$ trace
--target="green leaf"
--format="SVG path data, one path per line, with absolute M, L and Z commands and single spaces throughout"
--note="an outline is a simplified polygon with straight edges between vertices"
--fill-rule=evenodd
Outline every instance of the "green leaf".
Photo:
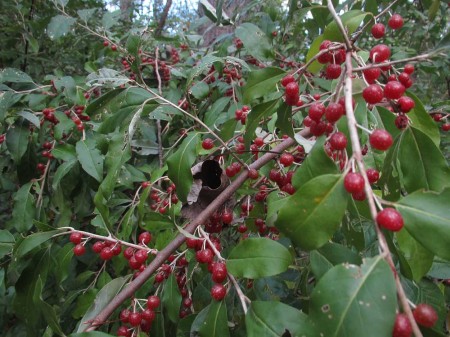
M 397 169 L 401 176 L 401 182 L 408 193 L 411 193 L 422 188 L 429 190 L 439 191 L 446 186 L 450 186 L 450 170 L 444 157 L 440 150 L 427 135 L 414 127 L 410 127 L 404 131 L 395 141 L 398 145 Z
M 410 234 L 425 248 L 436 255 L 445 259 L 450 260 L 450 215 L 449 210 L 450 188 L 446 188 L 440 193 L 422 191 L 418 191 L 407 196 L 401 199 L 396 206 L 404 219 L 405 227 Z
M 325 153 L 324 145 L 327 137 L 319 137 L 313 147 L 302 164 L 295 172 L 292 178 L 292 185 L 297 189 L 302 186 L 310 180 L 318 176 L 325 174 L 333 174 L 338 173 L 336 165 L 330 157 Z
M 125 276 L 114 279 L 104 286 L 98 293 L 94 301 L 90 307 L 81 320 L 81 322 L 87 322 L 95 318 L 111 301 L 121 290 L 124 286 L 129 280 L 131 276 Z M 84 323 L 78 326 L 77 332 L 82 332 L 86 328 Z
M 70 76 L 64 76 L 64 77 L 57 79 L 54 80 L 54 84 L 57 90 L 59 91 L 63 91 L 66 97 L 67 98 L 71 101 L 76 104 L 82 104 L 84 100 L 84 98 L 78 90 L 75 80 Z
M 407 230 L 402 230 L 398 232 L 397 231 L 396 236 L 399 247 L 405 258 L 411 270 L 413 278 L 417 282 L 421 280 L 423 276 L 427 274 L 431 267 L 433 262 L 434 255 L 430 251 L 425 248 L 408 233 Z
M 439 129 L 436 123 L 432 118 L 426 111 L 425 108 L 419 98 L 412 93 L 408 92 L 408 96 L 412 98 L 415 103 L 415 107 L 407 114 L 414 128 L 421 131 L 433 140 L 434 144 L 439 148 L 440 140 L 440 136 Z M 392 113 L 389 114 L 392 116 Z
M 264 96 L 267 94 L 275 91 L 277 83 L 285 76 L 286 72 L 279 68 L 275 67 L 265 67 L 267 68 L 260 69 L 250 72 L 247 82 L 243 89 L 243 102 L 247 104 L 256 99 Z
M 317 250 L 311 252 L 310 255 L 311 269 L 318 280 L 330 269 L 334 266 L 340 264 L 345 263 L 349 263 L 359 265 L 362 263 L 361 257 L 356 253 L 352 251 L 346 247 L 342 245 L 334 243 L 328 243 L 323 246 Z
M 61 181 L 72 169 L 77 163 L 78 165 L 78 161 L 74 160 L 70 160 L 72 161 L 65 162 L 58 167 L 53 178 L 52 186 L 53 190 L 56 190 L 59 186 Z
M 260 28 L 255 25 L 251 23 L 244 23 L 236 28 L 235 34 L 243 43 L 248 53 L 258 59 L 266 60 L 274 58 L 273 48 L 267 36 Z
M 315 336 L 316 332 L 309 321 L 307 315 L 292 307 L 283 303 L 274 301 L 252 301 L 248 311 L 245 317 L 246 328 L 248 337 L 258 337 L 262 336 L 273 337 L 281 337 L 286 336 L 286 331 L 290 332 L 289 336 Z
M 8 130 L 6 134 L 6 144 L 7 148 L 15 162 L 18 163 L 25 153 L 28 147 L 28 141 L 30 134 L 29 128 L 24 125 L 16 125 L 11 126 Z
M 199 140 L 199 135 L 196 133 L 189 133 L 176 152 L 171 155 L 167 160 L 169 178 L 175 183 L 177 190 L 177 195 L 182 202 L 186 202 L 193 180 L 191 168 L 196 158 L 196 150 Z
M 45 319 L 53 331 L 55 333 L 60 336 L 65 336 L 63 332 L 59 323 L 59 320 L 57 316 L 54 308 L 49 304 L 43 300 L 42 296 L 42 292 L 44 287 L 44 283 L 40 275 L 37 280 L 33 296 L 33 301 L 39 308 L 42 312 Z
M 33 220 L 35 217 L 35 203 L 33 195 L 30 192 L 31 187 L 33 186 L 33 182 L 29 182 L 21 187 L 16 193 L 14 197 L 14 206 L 12 214 L 12 223 L 17 231 L 21 232 L 25 232 L 29 230 L 33 225 Z
M 40 127 L 40 121 L 38 117 L 34 114 L 28 111 L 21 111 L 16 114 L 22 117 L 32 123 L 35 127 L 39 129 Z
M 245 146 L 248 148 L 251 142 L 251 140 L 255 138 L 255 132 L 260 123 L 267 117 L 274 113 L 280 101 L 279 99 L 275 99 L 264 103 L 259 104 L 253 107 L 247 117 L 246 127 L 246 131 L 244 136 Z
M 316 177 L 309 181 L 298 189 L 295 194 L 291 196 L 289 202 L 279 211 L 278 218 L 275 225 L 297 245 L 303 249 L 308 250 L 316 249 L 325 244 L 339 227 L 347 206 L 348 194 L 345 190 L 343 184 L 343 175 L 334 175 L 328 174 Z
M 370 337 L 391 336 L 397 304 L 396 289 L 391 269 L 382 256 L 366 259 L 361 267 L 349 264 L 340 265 L 332 268 L 320 279 L 311 296 L 309 316 L 313 324 L 321 335 L 332 337 L 348 337 L 361 336 Z M 337 288 L 340 294 L 335 293 Z
M 54 147 L 52 151 L 52 155 L 57 159 L 59 159 L 65 161 L 71 161 L 76 159 L 76 151 L 74 146 L 69 144 L 59 144 Z
M 275 125 L 285 134 L 292 138 L 296 137 L 295 136 L 293 127 L 292 112 L 292 106 L 287 105 L 285 102 L 282 102 L 277 112 L 277 120 Z
M 200 337 L 225 337 L 230 336 L 228 325 L 227 309 L 225 301 L 213 301 L 209 306 L 207 314 L 204 323 L 200 326 L 199 331 Z
M 89 332 L 75 333 L 71 334 L 68 336 L 66 337 L 116 337 L 115 335 L 111 335 L 103 332 L 95 331 L 91 331 Z
M 14 250 L 14 255 L 16 258 L 20 258 L 24 256 L 29 252 L 51 238 L 56 234 L 60 233 L 62 230 L 51 230 L 53 231 L 41 232 L 35 233 L 28 236 L 24 239 L 18 243 Z
M 174 273 L 172 272 L 165 283 L 163 292 L 162 297 L 162 301 L 164 309 L 165 309 L 170 320 L 175 323 L 179 321 L 179 317 L 180 307 L 182 299 L 177 283 Z
M 358 27 L 360 26 L 364 19 L 369 14 L 359 10 L 351 10 L 346 12 L 340 16 L 340 18 L 345 29 L 345 30 L 349 35 L 355 32 Z M 344 38 L 341 33 L 335 20 L 334 20 L 325 28 L 324 35 L 324 39 L 329 40 L 336 42 L 344 42 Z
M 77 157 L 84 171 L 87 173 L 99 182 L 101 182 L 103 175 L 103 157 L 100 152 L 95 146 L 95 141 L 87 139 L 89 140 L 81 140 L 76 143 L 76 149 Z
M 110 88 L 114 88 L 122 85 L 127 83 L 131 80 L 122 74 L 122 73 L 113 69 L 106 68 L 102 68 L 88 75 L 86 79 L 88 85 L 100 84 L 106 87 Z
M 141 40 L 139 35 L 136 35 L 130 34 L 127 40 L 126 44 L 126 48 L 129 53 L 135 57 L 138 57 L 140 45 Z
M 440 5 L 441 1 L 439 0 L 433 0 L 428 12 L 428 19 L 431 23 L 434 20 L 438 12 Z
M 15 241 L 14 237 L 9 231 L 5 230 L 0 230 L 0 259 L 11 252 Z M 3 278 L 0 274 L 0 289 L 2 284 Z
M 76 19 L 68 16 L 62 15 L 57 15 L 50 20 L 50 22 L 47 27 L 47 34 L 50 38 L 50 39 L 54 40 L 64 36 L 70 32 L 71 30 L 72 25 L 76 22 Z
M 288 249 L 279 243 L 275 241 L 265 238 L 250 238 L 240 242 L 238 245 L 233 248 L 228 257 L 227 262 L 227 268 L 230 273 L 237 277 L 243 277 L 252 279 L 271 276 L 279 274 L 287 270 L 287 269 L 292 262 L 292 257 Z
M 210 90 L 209 85 L 202 81 L 195 84 L 190 90 L 190 92 L 195 98 L 200 100 L 208 96 Z
M 98 9 L 96 8 L 90 8 L 88 9 L 83 9 L 77 10 L 77 13 L 80 18 L 86 23 L 95 13 Z
M 31 77 L 25 73 L 17 69 L 13 68 L 6 68 L 0 71 L 0 83 L 5 83 L 9 82 L 14 83 L 34 83 Z
M 310 47 L 306 56 L 306 61 L 308 62 L 314 57 L 318 54 L 320 46 L 320 45 L 325 39 L 323 35 L 320 35 L 313 41 Z M 307 70 L 313 73 L 316 73 L 324 66 L 317 61 L 317 60 L 315 60 L 308 66 Z

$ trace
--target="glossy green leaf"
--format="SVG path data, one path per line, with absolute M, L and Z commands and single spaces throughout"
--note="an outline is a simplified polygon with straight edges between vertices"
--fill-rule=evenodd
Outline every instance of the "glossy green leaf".
M 434 256 L 430 251 L 425 248 L 416 240 L 405 230 L 402 230 L 398 232 L 397 231 L 396 236 L 399 247 L 405 258 L 411 270 L 412 276 L 415 281 L 419 281 L 430 269 L 432 265 Z
M 0 259 L 11 252 L 13 248 L 15 240 L 14 237 L 9 231 L 5 230 L 0 230 Z M 2 278 L 0 275 L 0 288 L 2 283 Z
M 76 149 L 77 157 L 84 171 L 87 173 L 99 182 L 103 179 L 103 157 L 99 150 L 95 146 L 95 142 L 91 140 L 79 140 L 76 145 Z
M 102 68 L 88 75 L 86 79 L 89 85 L 99 84 L 104 85 L 107 87 L 114 88 L 120 86 L 129 82 L 130 81 L 128 77 L 123 75 L 122 73 L 113 69 L 107 68 Z M 125 96 L 126 94 L 128 91 L 126 91 Z
M 21 111 L 16 114 L 22 117 L 32 123 L 35 127 L 39 129 L 40 127 L 40 121 L 38 117 L 34 114 L 28 111 Z
M 227 262 L 227 268 L 230 273 L 237 277 L 244 277 L 253 279 L 262 277 L 266 277 L 279 274 L 287 270 L 287 269 L 292 262 L 292 257 L 289 251 L 286 247 L 275 241 L 265 238 L 250 238 L 240 242 L 238 245 L 233 248 L 228 257 Z
M 256 58 L 264 60 L 272 59 L 274 56 L 273 48 L 266 34 L 257 26 L 251 23 L 244 23 L 236 28 L 235 35 L 242 41 L 247 52 Z
M 329 174 L 316 177 L 309 181 L 298 189 L 290 198 L 289 202 L 279 211 L 278 218 L 275 225 L 297 245 L 303 249 L 308 250 L 316 249 L 325 244 L 339 227 L 347 206 L 348 194 L 345 190 L 343 184 L 343 175 L 334 175 Z
M 196 133 L 189 133 L 175 153 L 168 157 L 167 161 L 169 178 L 175 183 L 177 190 L 177 195 L 182 202 L 186 202 L 193 180 L 191 168 L 195 161 L 197 155 L 196 150 L 199 140 L 199 135 Z
M 5 83 L 9 82 L 14 83 L 33 83 L 33 81 L 31 77 L 27 74 L 17 69 L 13 68 L 5 68 L 0 71 L 0 83 Z
M 288 105 L 284 102 L 282 102 L 277 111 L 277 120 L 275 126 L 279 128 L 282 132 L 292 138 L 294 138 L 295 134 L 294 133 L 292 115 L 292 107 Z
M 230 336 L 228 325 L 227 309 L 225 301 L 215 301 L 213 300 L 208 309 L 205 319 L 204 323 L 200 326 L 199 331 L 200 337 L 225 337 Z
M 28 127 L 24 125 L 12 125 L 6 133 L 6 145 L 9 152 L 16 163 L 19 162 L 27 150 L 30 133 L 30 131 Z
M 282 337 L 286 335 L 286 331 L 290 332 L 290 336 L 315 336 L 316 332 L 309 321 L 307 315 L 292 307 L 283 303 L 274 301 L 252 301 L 251 305 L 245 317 L 246 328 L 248 337 L 258 337 L 262 336 L 273 337 Z
M 450 188 L 446 188 L 440 193 L 422 191 L 418 191 L 407 196 L 401 199 L 396 206 L 398 210 L 402 215 L 404 219 L 405 227 L 410 234 L 425 248 L 436 255 L 445 259 L 450 260 L 450 215 L 449 210 Z
M 338 265 L 329 270 L 319 281 L 312 293 L 310 303 L 309 316 L 318 333 L 324 336 L 335 337 L 346 337 L 363 336 L 370 337 L 391 336 L 397 304 L 396 290 L 395 283 L 391 269 L 383 257 L 378 256 L 365 260 L 361 267 L 349 264 Z
M 205 98 L 208 94 L 210 90 L 209 87 L 209 85 L 202 81 L 197 83 L 190 89 L 190 93 L 197 99 L 201 99 Z
M 320 35 L 313 41 L 307 53 L 306 60 L 308 62 L 314 57 L 318 54 L 320 45 L 325 39 L 323 35 Z M 307 69 L 312 73 L 316 73 L 324 66 L 321 64 L 316 60 L 309 65 Z
M 334 266 L 340 264 L 345 263 L 349 263 L 359 265 L 362 263 L 361 257 L 356 253 L 348 248 L 342 245 L 334 243 L 328 243 L 323 246 L 317 250 L 312 251 L 310 254 L 311 269 L 318 280 L 330 269 Z
M 250 73 L 246 84 L 243 89 L 243 99 L 244 103 L 249 103 L 253 100 L 264 96 L 276 90 L 276 86 L 279 81 L 285 76 L 286 72 L 279 68 L 275 67 L 266 67 L 266 68 L 255 70 Z
M 33 299 L 35 305 L 39 307 L 43 314 L 43 316 L 46 321 L 52 329 L 54 333 L 60 336 L 65 336 L 62 330 L 54 308 L 49 304 L 43 300 L 42 296 L 42 292 L 44 287 L 44 283 L 40 276 L 39 276 L 36 282 L 36 285 L 34 290 Z
M 87 322 L 95 318 L 111 301 L 121 290 L 131 277 L 125 276 L 114 279 L 104 286 L 98 293 L 94 301 L 90 307 L 81 320 L 81 322 Z M 81 323 L 78 327 L 77 332 L 81 332 L 85 330 L 85 325 Z
M 444 157 L 440 150 L 427 135 L 411 126 L 403 132 L 396 140 L 399 144 L 397 163 L 397 168 L 401 175 L 401 182 L 408 193 L 411 193 L 422 188 L 429 190 L 439 191 L 446 186 L 450 186 L 450 170 Z
M 168 318 L 174 323 L 178 322 L 179 318 L 180 307 L 182 299 L 177 283 L 174 273 L 171 273 L 164 285 L 164 288 L 162 296 L 162 301 L 164 309 L 167 311 Z
M 28 236 L 24 239 L 18 243 L 14 250 L 14 254 L 16 258 L 21 258 L 33 249 L 37 247 L 46 241 L 50 239 L 56 234 L 60 233 L 62 230 L 51 230 L 53 231 L 41 232 L 35 233 Z
M 423 104 L 419 98 L 415 95 L 409 92 L 408 91 L 408 96 L 412 98 L 415 103 L 415 107 L 408 113 L 408 117 L 411 121 L 412 126 L 416 129 L 421 131 L 433 140 L 433 142 L 438 148 L 440 143 L 440 138 L 439 129 L 437 124 L 427 112 Z
M 35 203 L 34 196 L 30 192 L 33 183 L 29 182 L 21 187 L 16 193 L 14 197 L 14 206 L 12 214 L 12 223 L 16 229 L 20 232 L 26 232 L 32 227 L 35 216 Z
M 61 181 L 72 169 L 78 162 L 75 160 L 70 160 L 72 161 L 65 162 L 59 166 L 55 173 L 53 180 L 52 185 L 53 190 L 56 190 L 59 186 Z
M 255 132 L 259 124 L 267 117 L 274 113 L 280 101 L 279 99 L 275 99 L 264 103 L 259 104 L 253 107 L 251 111 L 247 116 L 246 127 L 246 131 L 244 137 L 244 142 L 246 147 L 248 148 L 250 144 L 251 140 L 255 138 Z
M 295 172 L 292 178 L 292 183 L 295 188 L 298 189 L 310 180 L 318 176 L 325 174 L 334 174 L 338 172 L 336 165 L 330 157 L 325 153 L 324 145 L 327 137 L 319 137 L 313 147 L 302 164 Z
M 350 10 L 341 15 L 340 18 L 345 29 L 348 34 L 352 34 L 361 24 L 368 13 L 358 10 Z M 344 38 L 341 32 L 338 27 L 337 23 L 333 20 L 325 29 L 324 35 L 324 39 L 325 39 L 337 42 L 343 42 Z
M 69 16 L 63 15 L 58 15 L 56 16 L 51 18 L 51 19 L 47 27 L 47 34 L 52 40 L 60 38 L 68 34 L 71 30 L 72 26 L 76 21 L 76 19 Z

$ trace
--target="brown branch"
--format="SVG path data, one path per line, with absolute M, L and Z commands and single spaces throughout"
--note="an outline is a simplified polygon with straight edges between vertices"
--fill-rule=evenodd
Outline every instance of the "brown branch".
M 156 37 L 161 36 L 163 28 L 164 28 L 168 15 L 170 8 L 172 4 L 172 0 L 167 0 L 167 1 L 162 13 L 156 29 L 155 31 L 155 35 Z
M 108 318 L 124 301 L 132 296 L 151 276 L 166 260 L 178 247 L 182 245 L 186 238 L 183 234 L 180 234 L 155 256 L 155 258 L 139 276 L 131 282 L 90 322 L 86 322 L 88 325 L 85 331 L 92 331 L 103 324 Z M 249 170 L 245 170 L 215 199 L 211 202 L 209 206 L 205 209 L 189 224 L 184 229 L 190 234 L 194 233 L 196 228 L 207 220 L 223 203 L 227 201 L 246 180 Z M 294 139 L 290 138 L 285 140 L 274 148 L 273 152 L 267 153 L 258 159 L 253 164 L 249 165 L 250 169 L 258 169 L 276 157 L 283 151 L 296 143 Z M 304 137 L 309 136 L 309 129 L 304 129 L 298 134 Z

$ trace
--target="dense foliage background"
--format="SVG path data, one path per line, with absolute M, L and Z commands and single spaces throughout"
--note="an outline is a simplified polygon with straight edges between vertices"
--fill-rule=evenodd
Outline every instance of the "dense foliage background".
M 413 326 L 415 336 L 445 336 L 448 330 L 450 295 L 450 217 L 449 120 L 450 109 L 449 6 L 445 1 L 257 1 L 200 1 L 198 8 L 189 3 L 122 1 L 111 3 L 98 0 L 10 1 L 0 1 L 0 173 L 0 326 L 4 336 L 269 336 L 393 336 L 394 321 L 422 302 L 431 305 L 438 315 L 434 327 Z M 375 62 L 370 50 L 381 42 L 389 47 L 392 54 L 376 82 L 383 87 L 408 72 L 406 64 L 414 66 L 406 96 L 415 106 L 404 114 L 398 97 L 369 104 L 363 90 L 371 83 L 363 69 Z M 380 209 L 397 209 L 405 223 L 398 232 L 381 228 L 375 217 Z M 327 106 L 340 102 L 347 114 L 331 122 L 327 114 L 311 123 L 311 107 L 320 102 Z M 370 140 L 369 130 L 386 129 L 393 137 L 392 147 L 383 152 Z M 361 173 L 365 190 L 351 194 L 345 181 L 350 171 Z M 386 33 L 379 41 L 370 33 L 375 20 L 386 25 Z M 405 20 L 400 29 L 391 29 L 386 22 L 396 12 Z M 298 98 L 284 82 L 290 73 L 300 88 Z M 341 131 L 347 142 L 338 149 L 331 137 Z M 366 168 L 377 170 L 380 179 L 366 179 Z M 337 64 L 338 76 L 332 76 L 327 64 Z M 330 7 L 334 6 L 343 26 L 337 24 Z M 334 42 L 323 49 L 319 47 L 325 39 Z M 352 45 L 345 63 L 347 39 Z M 333 54 L 325 63 L 316 60 Z M 346 75 L 348 68 L 363 68 Z

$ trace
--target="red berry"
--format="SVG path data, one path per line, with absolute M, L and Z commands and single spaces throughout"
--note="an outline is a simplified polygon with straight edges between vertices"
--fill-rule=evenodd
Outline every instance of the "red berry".
M 409 320 L 406 314 L 401 313 L 396 315 L 395 323 L 393 328 L 392 337 L 410 337 L 412 333 L 412 328 Z
M 264 145 L 264 140 L 262 138 L 258 137 L 256 139 L 255 137 L 254 144 L 259 147 L 260 147 Z
M 390 148 L 393 143 L 393 141 L 392 137 L 389 132 L 383 129 L 375 129 L 369 137 L 369 141 L 372 147 L 376 149 L 381 151 L 385 151 Z
M 148 256 L 148 252 L 145 250 L 138 250 L 134 255 L 135 258 L 138 263 L 142 264 L 147 260 Z
M 119 318 L 122 323 L 128 323 L 129 316 L 131 312 L 127 309 L 123 309 L 120 313 Z
M 404 224 L 403 218 L 402 217 L 400 213 L 396 210 L 392 208 L 385 208 L 377 214 L 376 219 L 377 224 L 381 227 L 392 231 L 398 231 L 402 229 Z
M 212 139 L 208 138 L 207 138 L 203 140 L 202 145 L 203 149 L 208 150 L 213 148 L 214 146 L 214 141 Z
M 75 256 L 80 256 L 84 255 L 86 250 L 84 245 L 78 244 L 75 247 L 74 245 L 73 252 Z
M 246 225 L 244 224 L 242 224 L 238 226 L 237 231 L 240 233 L 245 233 L 248 229 Z
M 219 263 L 214 263 L 212 267 L 212 280 L 216 283 L 222 283 L 227 277 L 227 269 L 225 264 L 223 263 L 217 262 Z
M 402 114 L 396 117 L 394 122 L 396 127 L 400 130 L 401 130 L 405 129 L 408 125 L 409 121 L 407 116 Z
M 224 285 L 220 284 L 214 284 L 214 285 L 211 289 L 211 296 L 217 301 L 221 301 L 225 296 L 227 291 Z
M 415 103 L 413 99 L 407 96 L 403 96 L 398 99 L 398 101 L 399 107 L 402 112 L 407 113 L 412 110 L 415 106 Z
M 326 68 L 325 73 L 326 71 L 326 77 L 329 79 L 335 79 L 339 78 L 340 75 L 342 70 L 340 65 L 336 64 L 329 64 Z
M 116 51 L 117 50 L 117 46 L 115 45 L 111 45 L 111 49 L 112 51 Z
M 372 34 L 375 39 L 379 39 L 383 37 L 385 34 L 385 28 L 384 24 L 380 23 L 379 23 L 372 25 L 371 32 Z
M 213 252 L 208 248 L 206 248 L 196 252 L 196 260 L 200 263 L 208 264 L 209 263 L 213 261 L 214 256 Z
M 127 247 L 124 251 L 123 253 L 124 257 L 128 260 L 134 255 L 134 249 L 131 247 Z
M 398 14 L 395 14 L 391 16 L 388 21 L 388 26 L 392 29 L 396 30 L 402 28 L 404 22 L 402 16 Z
M 139 238 L 139 240 L 138 238 L 140 244 L 144 244 L 146 245 L 151 241 L 152 237 L 152 235 L 148 232 L 147 231 L 145 232 L 140 233 Z
M 325 117 L 330 123 L 334 123 L 340 119 L 344 113 L 344 109 L 343 106 L 337 103 L 329 103 L 325 110 Z
M 410 77 L 406 72 L 403 72 L 398 75 L 398 81 L 403 84 L 406 88 L 409 88 L 412 84 L 413 83 Z
M 156 315 L 154 311 L 148 308 L 141 312 L 142 319 L 147 320 L 145 321 L 151 322 L 155 319 Z
M 379 77 L 381 73 L 381 69 L 379 68 L 368 68 L 370 69 L 363 70 L 363 73 L 364 77 L 369 84 L 373 84 Z
M 320 121 L 326 110 L 325 106 L 323 104 L 319 103 L 315 103 L 313 104 L 312 104 L 308 112 L 308 115 L 313 121 L 318 122 Z
M 367 198 L 366 197 L 364 189 L 363 191 L 356 193 L 352 193 L 352 198 L 355 200 L 359 201 L 363 201 Z
M 367 169 L 366 173 L 370 184 L 373 184 L 377 182 L 379 178 L 379 173 L 376 169 L 370 168 L 368 169 Z
M 376 84 L 372 84 L 370 85 L 364 89 L 362 94 L 365 101 L 370 104 L 375 104 L 381 102 L 384 96 L 382 88 L 378 85 Z
M 404 66 L 404 70 L 403 71 L 408 74 L 412 74 L 413 73 L 415 69 L 414 70 L 414 65 L 412 64 L 407 64 Z
M 335 132 L 330 138 L 330 144 L 333 150 L 343 150 L 346 148 L 347 144 L 347 137 L 341 132 Z
M 401 97 L 404 93 L 405 89 L 404 85 L 397 81 L 391 81 L 386 84 L 386 85 L 384 89 L 384 96 L 389 99 L 397 99 Z
M 417 305 L 413 312 L 413 315 L 416 322 L 422 326 L 430 328 L 434 326 L 438 319 L 438 315 L 433 307 L 427 304 L 423 303 Z
M 120 326 L 117 331 L 117 336 L 122 337 L 130 337 L 131 335 L 131 331 L 129 331 L 127 326 Z
M 109 42 L 106 40 L 103 41 L 103 46 L 107 47 L 108 45 L 109 47 Z
M 442 125 L 442 130 L 445 132 L 450 131 L 450 123 L 446 123 Z
M 76 245 L 81 243 L 82 239 L 82 234 L 78 232 L 72 232 L 70 235 L 70 239 L 69 239 L 72 243 Z
M 286 96 L 294 97 L 298 96 L 299 92 L 299 88 L 298 83 L 294 81 L 295 82 L 289 82 L 286 86 L 285 92 Z
M 103 260 L 109 260 L 114 256 L 113 252 L 110 247 L 104 247 L 100 253 L 100 258 Z
M 391 53 L 390 49 L 387 45 L 381 44 L 380 44 L 373 47 L 370 52 L 370 58 L 373 62 L 380 63 L 384 62 L 385 61 L 390 57 Z
M 222 222 L 225 224 L 230 224 L 233 220 L 233 213 L 231 211 L 227 210 L 225 210 L 222 214 Z
M 364 180 L 361 174 L 360 173 L 348 172 L 344 179 L 344 186 L 346 190 L 350 193 L 359 193 L 363 191 L 364 189 Z
M 285 76 L 281 81 L 281 85 L 284 87 L 286 87 L 289 83 L 294 82 L 295 82 L 295 79 L 293 75 L 289 74 Z
M 318 59 L 317 59 L 319 63 L 324 64 L 328 63 L 332 61 L 332 55 L 330 52 L 326 52 L 318 57 Z M 324 40 L 321 44 L 319 48 L 320 51 L 328 49 L 329 47 L 332 43 L 330 40 Z
M 258 178 L 259 176 L 259 174 L 257 170 L 255 169 L 250 169 L 248 173 L 248 177 L 251 179 L 253 179 L 253 180 Z
M 294 156 L 292 154 L 288 153 L 283 153 L 280 157 L 280 162 L 284 167 L 288 167 L 293 164 L 294 160 Z
M 98 241 L 93 244 L 92 249 L 95 253 L 99 254 L 105 246 L 104 242 L 102 241 Z
M 158 296 L 154 295 L 150 296 L 149 296 L 147 300 L 147 308 L 153 310 L 159 307 L 160 303 L 160 298 Z
M 142 320 L 142 317 L 140 313 L 138 312 L 132 312 L 134 313 L 130 313 L 128 320 L 130 325 L 135 327 L 139 326 Z

